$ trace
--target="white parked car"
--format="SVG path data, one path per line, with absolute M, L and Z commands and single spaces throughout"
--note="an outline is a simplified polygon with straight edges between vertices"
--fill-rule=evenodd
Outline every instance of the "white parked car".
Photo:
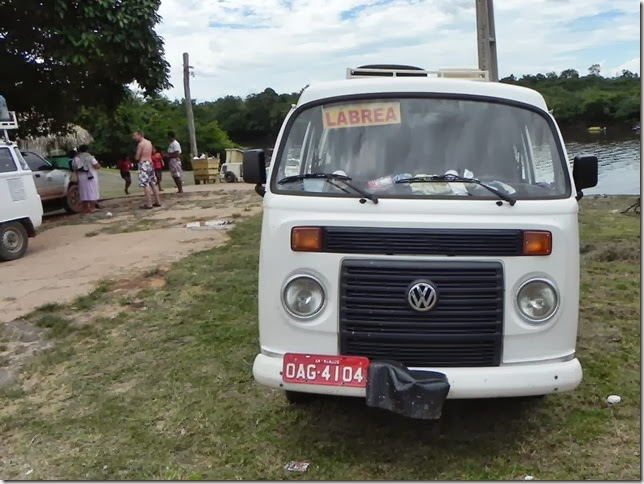
M 79 189 L 73 172 L 55 167 L 45 158 L 35 152 L 27 151 L 23 151 L 22 155 L 33 173 L 34 179 L 38 193 L 41 199 L 45 210 L 55 210 L 63 208 L 69 213 L 79 213 L 81 210 L 81 205 Z

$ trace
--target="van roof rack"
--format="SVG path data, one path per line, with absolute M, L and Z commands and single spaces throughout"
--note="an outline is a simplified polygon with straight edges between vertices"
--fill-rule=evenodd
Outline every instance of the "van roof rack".
M 354 68 L 347 68 L 346 79 L 356 78 L 379 77 L 419 77 L 438 78 L 467 79 L 479 81 L 489 81 L 489 72 L 477 69 L 459 68 L 445 68 L 434 71 L 425 70 L 418 67 L 401 65 L 367 65 Z
M 17 118 L 15 112 L 8 111 L 7 104 L 5 98 L 0 94 L 0 135 L 3 135 L 5 142 L 9 142 L 8 130 L 18 130 L 18 125 Z M 2 141 L 2 137 L 0 137 L 0 141 Z
M 8 115 L 9 117 L 6 119 L 0 119 L 0 131 L 7 130 L 18 130 L 18 125 L 17 118 L 15 112 L 9 110 Z

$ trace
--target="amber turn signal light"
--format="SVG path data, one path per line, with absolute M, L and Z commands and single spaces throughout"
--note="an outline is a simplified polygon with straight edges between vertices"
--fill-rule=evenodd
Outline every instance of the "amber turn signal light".
M 298 252 L 318 252 L 322 250 L 322 229 L 319 227 L 294 227 L 291 231 L 291 250 Z
M 527 231 L 523 233 L 523 255 L 530 256 L 539 256 L 550 255 L 552 250 L 552 234 L 547 231 Z

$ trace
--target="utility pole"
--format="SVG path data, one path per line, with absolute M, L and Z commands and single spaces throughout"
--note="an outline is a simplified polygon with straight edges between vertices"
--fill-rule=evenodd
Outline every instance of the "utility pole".
M 194 118 L 192 106 L 192 101 L 190 93 L 190 84 L 191 67 L 189 64 L 189 53 L 183 53 L 183 63 L 184 93 L 186 108 L 188 129 L 189 133 L 190 141 L 191 158 L 194 158 L 198 156 L 195 131 Z
M 494 17 L 493 4 L 493 0 L 475 0 L 476 4 L 477 37 L 478 49 L 478 59 L 479 69 L 489 71 L 490 81 L 498 81 L 498 64 L 496 44 L 496 38 Z

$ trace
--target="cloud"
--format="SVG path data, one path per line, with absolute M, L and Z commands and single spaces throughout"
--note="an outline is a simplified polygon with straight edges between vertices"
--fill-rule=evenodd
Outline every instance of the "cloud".
M 158 30 L 166 42 L 166 58 L 171 64 L 171 79 L 174 86 L 167 94 L 171 97 L 182 97 L 182 52 L 188 52 L 196 75 L 191 81 L 192 96 L 200 100 L 211 100 L 229 94 L 242 96 L 271 87 L 279 92 L 293 92 L 312 82 L 342 78 L 347 67 L 376 62 L 410 64 L 428 68 L 477 66 L 475 0 L 162 0 L 160 13 L 164 19 Z M 639 73 L 639 48 L 640 30 L 637 4 L 631 0 L 496 0 L 494 4 L 500 77 L 575 68 L 584 74 L 590 65 L 600 62 L 604 74 L 612 74 L 626 68 Z

